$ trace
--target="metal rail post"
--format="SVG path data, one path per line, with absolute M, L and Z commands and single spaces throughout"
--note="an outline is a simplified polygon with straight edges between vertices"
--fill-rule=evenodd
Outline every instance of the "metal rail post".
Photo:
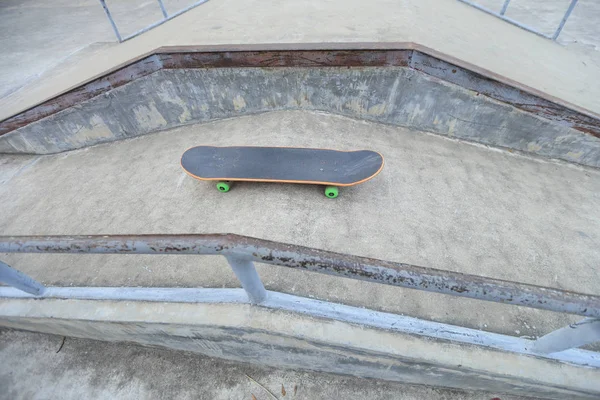
M 539 353 L 546 354 L 553 353 L 569 349 L 578 347 L 600 341 L 600 319 L 592 318 L 588 318 L 579 322 L 551 332 L 535 341 L 532 350 Z
M 250 260 L 232 256 L 226 256 L 227 259 L 234 273 L 240 282 L 243 288 L 246 292 L 252 304 L 258 304 L 262 302 L 266 299 L 267 293 L 259 276 L 252 261 Z
M 505 0 L 505 1 L 500 12 L 500 15 L 504 15 L 505 14 L 511 0 Z
M 567 20 L 572 12 L 578 1 L 579 0 L 572 0 L 557 29 L 552 37 L 553 40 L 556 40 L 560 34 Z
M 121 36 L 117 28 L 115 21 L 114 21 L 110 12 L 106 4 L 105 0 L 99 0 L 110 22 L 115 34 L 116 35 L 119 42 L 123 41 Z
M 168 14 L 165 7 L 163 2 L 162 0 L 158 0 L 159 5 L 161 9 L 161 11 L 165 19 L 169 18 L 168 17 Z
M 23 273 L 0 261 L 0 282 L 4 283 L 31 294 L 38 296 L 42 295 L 46 288 L 40 283 Z

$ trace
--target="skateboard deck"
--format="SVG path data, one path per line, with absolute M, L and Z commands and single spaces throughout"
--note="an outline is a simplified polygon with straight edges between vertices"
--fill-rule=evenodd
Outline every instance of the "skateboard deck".
M 340 151 L 323 149 L 276 147 L 258 147 L 244 146 L 228 147 L 198 146 L 186 150 L 181 159 L 181 165 L 186 172 L 196 179 L 218 181 L 217 188 L 224 192 L 229 190 L 229 182 L 236 181 L 277 182 L 325 185 L 329 187 L 340 186 L 352 186 L 366 181 L 374 177 L 382 170 L 384 163 L 383 156 L 376 152 L 367 150 L 351 151 Z M 325 194 L 329 197 L 337 197 L 337 188 L 331 188 L 329 195 L 327 189 Z

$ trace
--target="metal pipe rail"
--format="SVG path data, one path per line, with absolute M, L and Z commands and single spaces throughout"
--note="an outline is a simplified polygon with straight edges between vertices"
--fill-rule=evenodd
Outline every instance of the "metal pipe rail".
M 574 314 L 590 317 L 600 317 L 600 296 L 591 295 L 544 287 L 399 263 L 337 253 L 232 234 L 197 234 L 193 235 L 121 235 L 73 236 L 24 236 L 0 237 L 0 252 L 25 253 L 77 253 L 110 254 L 198 254 L 225 256 L 250 296 L 257 304 L 265 295 L 265 290 L 254 268 L 252 261 L 384 284 L 482 300 Z
M 505 0 L 500 11 L 496 12 L 478 4 L 470 0 L 458 0 L 462 2 L 501 19 L 528 31 L 552 40 L 556 41 L 578 1 L 579 0 L 572 0 L 553 35 L 548 35 L 506 16 L 506 12 L 511 0 Z M 186 12 L 204 3 L 209 0 L 200 0 L 185 8 L 170 15 L 169 14 L 162 0 L 157 0 L 159 7 L 164 18 L 123 38 L 106 3 L 106 0 L 99 0 L 104 11 L 119 42 L 123 42 L 148 31 Z
M 267 293 L 253 263 L 258 262 L 384 284 L 456 296 L 574 314 L 590 317 L 581 322 L 552 332 L 534 342 L 533 347 L 538 354 L 547 354 L 585 345 L 600 340 L 600 296 L 572 292 L 563 290 L 429 268 L 337 253 L 232 234 L 193 234 L 189 235 L 106 235 L 84 236 L 22 236 L 0 237 L 0 253 L 47 253 L 102 254 L 218 255 L 225 257 L 252 303 L 257 305 L 266 301 Z M 40 283 L 0 261 L 0 281 L 33 295 L 43 297 L 46 288 Z

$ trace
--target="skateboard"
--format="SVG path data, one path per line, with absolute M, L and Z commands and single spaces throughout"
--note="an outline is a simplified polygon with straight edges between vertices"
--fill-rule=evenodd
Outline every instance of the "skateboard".
M 234 146 L 230 147 L 198 146 L 185 151 L 181 159 L 181 167 L 192 177 L 200 180 L 217 181 L 217 189 L 221 192 L 228 192 L 234 181 L 273 182 L 325 185 L 325 197 L 336 198 L 339 192 L 338 187 L 357 185 L 373 178 L 383 169 L 384 157 L 377 152 L 368 150 L 350 151 L 341 151 L 322 149 L 282 147 L 268 147 Z

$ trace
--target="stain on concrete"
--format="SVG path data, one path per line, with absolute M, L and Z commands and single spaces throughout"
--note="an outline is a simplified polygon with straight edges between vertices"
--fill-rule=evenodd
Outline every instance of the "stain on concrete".
M 233 103 L 235 111 L 240 111 L 246 108 L 246 103 L 244 99 L 244 98 L 239 95 L 238 95 L 233 98 Z

